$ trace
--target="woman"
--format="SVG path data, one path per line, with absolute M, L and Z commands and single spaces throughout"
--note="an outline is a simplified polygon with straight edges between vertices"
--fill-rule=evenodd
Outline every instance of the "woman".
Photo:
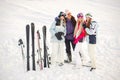
M 80 59 L 80 56 L 82 56 L 81 58 L 85 57 L 83 55 L 83 53 L 82 44 L 84 39 L 86 35 L 86 33 L 83 25 L 85 24 L 84 21 L 83 14 L 82 13 L 78 13 L 77 17 L 77 21 L 74 33 L 74 44 L 76 44 L 76 45 L 73 55 L 74 53 L 74 59 L 73 57 L 74 61 L 72 62 L 75 62 L 76 67 L 79 68 L 80 68 L 81 64 L 81 60 L 83 59 Z
M 60 66 L 62 66 L 64 62 L 64 46 L 63 48 L 64 44 L 64 40 L 65 41 L 64 37 L 66 32 L 66 27 L 65 14 L 62 12 L 60 12 L 58 16 L 58 17 L 55 18 L 55 20 L 52 25 L 50 29 L 51 35 L 52 50 L 53 51 L 51 55 L 51 62 L 52 64 L 56 64 L 56 63 Z
M 97 69 L 96 68 L 95 52 L 96 42 L 96 37 L 98 25 L 97 22 L 92 20 L 92 15 L 89 13 L 88 13 L 84 16 L 86 16 L 86 27 L 88 28 L 85 29 L 88 36 L 88 41 L 89 39 L 88 43 L 89 41 L 88 47 L 88 51 L 91 61 L 91 67 L 90 71 Z
M 72 47 L 74 51 L 75 45 L 76 44 L 73 44 L 74 37 L 73 36 L 76 23 L 76 22 L 75 18 L 74 18 L 69 10 L 65 10 L 66 16 L 66 32 L 65 41 L 66 51 L 68 59 L 69 60 L 65 60 L 66 63 L 70 63 L 72 60 L 71 48 L 70 44 L 72 44 Z

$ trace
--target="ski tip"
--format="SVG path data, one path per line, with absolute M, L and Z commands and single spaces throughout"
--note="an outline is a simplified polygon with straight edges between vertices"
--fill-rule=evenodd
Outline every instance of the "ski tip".
M 44 24 L 43 29 L 44 30 L 46 30 L 46 26 Z
M 39 30 L 37 30 L 37 33 L 39 33 Z
M 37 30 L 37 34 L 39 39 L 40 39 L 40 35 L 39 30 Z
M 29 24 L 27 24 L 26 27 L 29 27 Z
M 32 21 L 31 24 L 32 25 L 34 26 L 34 23 Z
M 46 25 L 44 25 L 43 28 L 46 28 Z
M 45 27 L 46 27 L 46 25 L 42 26 Z

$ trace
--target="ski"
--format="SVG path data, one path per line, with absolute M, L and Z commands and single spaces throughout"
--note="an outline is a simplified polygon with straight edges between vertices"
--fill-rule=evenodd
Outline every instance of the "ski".
M 44 67 L 47 67 L 48 65 L 48 69 L 50 67 L 49 64 L 48 55 L 47 51 L 48 47 L 46 45 L 46 26 L 43 26 L 42 31 L 43 29 L 43 38 L 44 50 Z
M 35 70 L 36 70 L 35 63 L 35 53 L 34 49 L 35 51 L 34 40 L 34 36 L 35 28 L 34 23 L 31 23 L 31 31 L 32 43 L 32 61 L 33 65 L 32 63 L 32 69 Z
M 37 31 L 37 37 L 38 41 L 37 39 L 38 43 L 38 51 L 37 49 L 38 55 L 38 59 L 37 63 L 39 64 L 40 68 L 41 71 L 43 68 L 42 57 L 41 53 L 42 49 L 40 47 L 40 34 L 38 29 Z
M 42 30 L 43 28 L 43 39 L 44 51 L 44 67 L 47 67 L 46 58 L 47 53 L 46 52 L 46 26 L 43 26 Z
M 26 39 L 27 51 L 27 71 L 31 70 L 30 69 L 30 62 L 29 59 L 30 61 L 29 57 L 30 59 L 29 52 L 29 34 L 30 26 L 28 25 L 26 25 Z

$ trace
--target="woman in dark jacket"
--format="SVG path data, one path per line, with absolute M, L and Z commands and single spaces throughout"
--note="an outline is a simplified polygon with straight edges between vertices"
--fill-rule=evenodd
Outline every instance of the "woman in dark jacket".
M 68 10 L 65 11 L 66 15 L 66 32 L 65 41 L 66 51 L 68 58 L 69 59 L 64 61 L 68 63 L 72 61 L 71 47 L 70 44 L 72 44 L 72 47 L 74 51 L 75 45 L 74 43 L 73 45 L 74 36 L 73 38 L 75 26 L 76 25 L 76 21 L 74 17 L 72 16 L 70 11 Z

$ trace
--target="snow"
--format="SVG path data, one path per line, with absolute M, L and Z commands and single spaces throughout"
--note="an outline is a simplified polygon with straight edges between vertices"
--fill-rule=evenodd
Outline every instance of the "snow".
M 119 68 L 120 62 L 120 40 L 119 33 L 120 29 L 119 25 L 120 11 L 120 4 L 119 6 L 120 1 L 118 0 L 99 0 L 101 1 L 95 0 L 69 0 L 71 1 L 63 0 L 12 0 L 1 0 L 0 5 L 0 57 L 0 80 L 52 80 L 119 80 L 120 78 L 120 66 Z M 36 71 L 32 71 L 26 72 L 26 61 L 23 65 L 23 63 L 20 46 L 19 48 L 18 43 L 18 39 L 22 38 L 25 45 L 24 52 L 26 55 L 26 43 L 25 28 L 26 24 L 31 24 L 29 23 L 34 22 L 36 27 L 36 31 L 39 29 L 42 37 L 42 27 L 44 25 L 45 25 L 49 28 L 51 24 L 54 19 L 54 17 L 56 17 L 60 11 L 64 11 L 65 9 L 69 9 L 76 18 L 77 13 L 79 12 L 83 12 L 84 14 L 88 12 L 90 12 L 94 15 L 94 19 L 98 22 L 99 26 L 98 37 L 97 51 L 96 55 L 97 59 L 97 68 L 95 71 L 91 72 L 90 73 L 89 68 L 85 67 L 83 67 L 80 69 L 74 69 L 73 65 L 71 64 L 65 64 L 65 65 L 61 67 L 57 66 L 51 66 L 51 68 L 45 68 L 44 70 L 40 71 L 38 65 L 36 65 L 37 70 Z M 49 49 L 51 47 L 49 31 L 48 30 L 47 37 L 47 41 Z M 87 44 L 85 43 L 85 49 L 86 51 L 86 46 Z M 36 53 L 36 61 L 37 59 L 37 51 Z M 41 37 L 41 42 L 42 44 L 42 39 Z M 36 45 L 36 50 L 37 48 L 37 43 Z M 49 51 L 51 54 L 51 49 Z M 35 35 L 35 39 L 37 38 Z M 41 48 L 43 45 L 41 44 Z

